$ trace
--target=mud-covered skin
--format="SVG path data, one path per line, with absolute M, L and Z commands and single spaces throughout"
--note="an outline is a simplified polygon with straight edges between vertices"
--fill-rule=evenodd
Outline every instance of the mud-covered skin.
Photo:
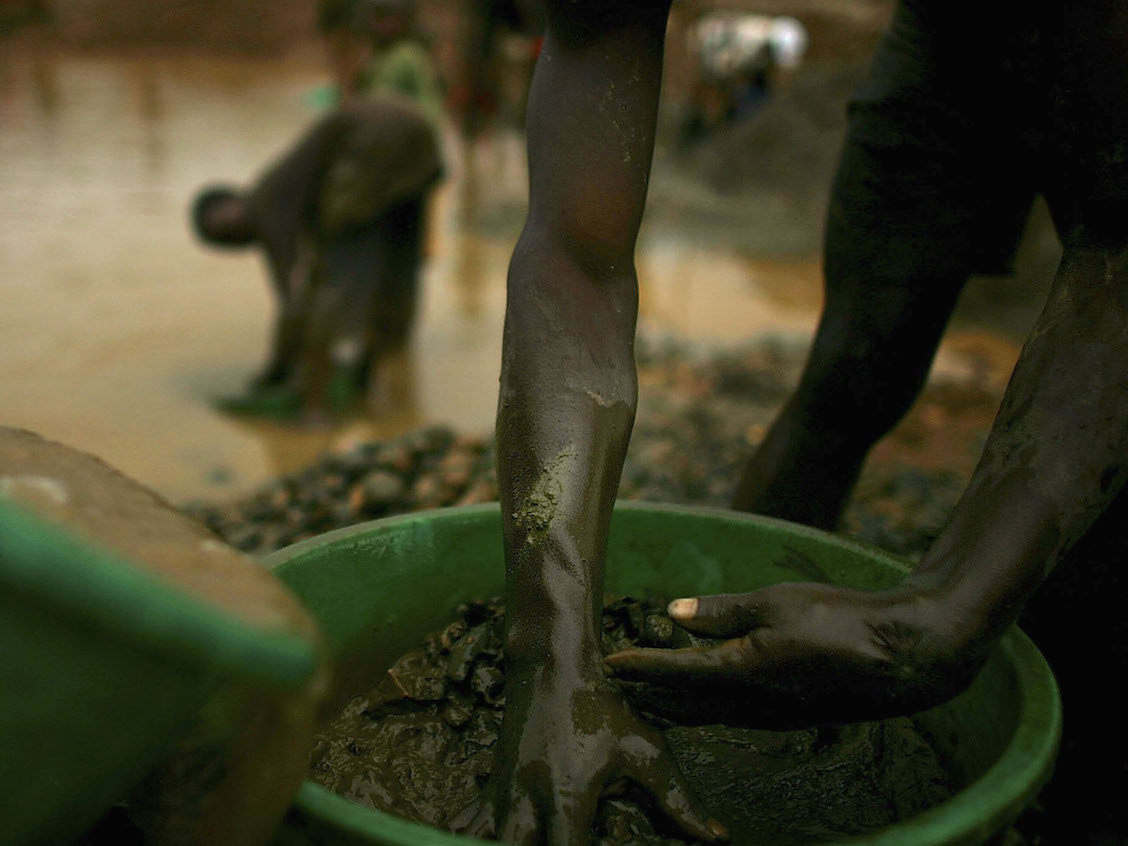
M 609 657 L 608 664 L 621 676 L 713 690 L 732 719 L 763 720 L 776 711 L 798 721 L 866 719 L 928 707 L 950 698 L 966 686 L 1002 632 L 1018 618 L 1026 601 L 1061 557 L 1078 540 L 1123 487 L 1128 460 L 1128 251 L 1069 247 L 1046 307 L 1020 357 L 980 462 L 949 523 L 911 575 L 895 590 L 873 594 L 820 585 L 782 584 L 748 594 L 699 598 L 671 611 L 689 629 L 731 639 L 720 646 L 667 653 L 634 651 Z
M 698 635 L 721 640 L 720 644 L 688 646 L 677 650 L 631 649 L 607 657 L 607 666 L 619 679 L 646 681 L 630 697 L 639 707 L 685 724 L 721 723 L 784 729 L 834 722 L 877 719 L 922 710 L 949 696 L 968 682 L 980 664 L 957 661 L 946 637 L 949 621 L 939 603 L 908 590 L 868 593 L 830 585 L 788 583 L 750 594 L 713 596 L 679 601 L 697 603 L 695 616 L 676 618 L 682 626 Z M 685 693 L 691 691 L 694 697 L 687 710 Z
M 1068 244 L 1049 299 L 1020 357 L 979 464 L 947 527 L 904 583 L 892 592 L 872 594 L 814 585 L 780 585 L 745 595 L 701 598 L 682 620 L 688 627 L 732 639 L 720 646 L 668 654 L 633 652 L 609 657 L 608 664 L 625 677 L 658 680 L 675 685 L 705 685 L 747 702 L 748 719 L 757 719 L 765 706 L 811 720 L 865 719 L 936 704 L 958 693 L 968 683 L 1001 633 L 1016 620 L 1033 591 L 1123 488 L 1128 459 L 1128 250 Z
M 560 2 L 549 3 L 546 48 L 535 74 L 529 109 L 530 214 L 511 264 L 497 432 L 511 618 L 509 640 L 517 684 L 507 703 L 502 749 L 492 787 L 499 832 L 514 842 L 572 842 L 611 775 L 605 762 L 632 730 L 630 714 L 605 701 L 595 650 L 593 600 L 599 593 L 608 520 L 634 412 L 636 384 L 631 357 L 637 294 L 632 258 L 649 172 L 666 4 Z M 733 640 L 720 646 L 667 657 L 636 653 L 611 659 L 616 671 L 716 688 L 742 711 L 792 711 L 796 719 L 859 719 L 942 701 L 960 691 L 1055 561 L 1086 529 L 1123 485 L 1126 470 L 1128 321 L 1125 299 L 1128 134 L 1122 102 L 1128 20 L 1123 5 L 1098 0 L 1068 5 L 1059 45 L 1062 71 L 1051 96 L 1057 126 L 1055 214 L 1066 253 L 1045 312 L 1026 346 L 977 471 L 948 527 L 906 583 L 892 593 L 874 595 L 818 586 L 780 586 L 749 596 L 706 602 L 699 624 L 714 625 L 713 605 Z M 949 268 L 943 250 L 922 250 L 913 266 L 900 266 L 897 239 L 870 232 L 873 259 L 828 287 L 827 309 L 802 386 L 748 468 L 734 505 L 827 527 L 835 524 L 870 446 L 896 422 L 918 391 L 969 268 Z M 529 498 L 548 489 L 557 492 L 546 524 L 528 544 Z M 561 748 L 591 741 L 600 749 L 588 768 L 576 773 L 560 762 Z M 610 734 L 593 734 L 596 714 L 571 711 L 572 701 L 598 702 L 613 715 Z M 843 258 L 828 247 L 828 265 Z

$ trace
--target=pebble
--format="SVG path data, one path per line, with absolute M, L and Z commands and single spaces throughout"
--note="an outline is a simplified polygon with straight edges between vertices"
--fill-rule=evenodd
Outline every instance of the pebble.
M 362 496 L 361 503 L 362 507 L 374 510 L 391 507 L 403 498 L 405 486 L 403 477 L 387 469 L 377 469 L 367 474 L 359 487 Z

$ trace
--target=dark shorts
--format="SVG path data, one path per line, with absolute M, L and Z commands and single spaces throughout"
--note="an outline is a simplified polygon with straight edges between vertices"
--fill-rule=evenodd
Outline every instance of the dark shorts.
M 335 337 L 365 339 L 366 346 L 382 349 L 399 349 L 407 342 L 415 315 L 425 227 L 426 201 L 422 195 L 394 205 L 378 218 L 336 233 L 319 245 L 310 305 L 312 324 Z
M 847 140 L 833 190 L 828 221 L 828 252 L 873 250 L 865 259 L 935 275 L 1008 272 L 1035 193 L 1045 195 L 1062 240 L 1081 239 L 1114 248 L 1128 243 L 1128 5 L 1111 0 L 991 5 L 977 20 L 970 5 L 939 0 L 902 0 L 850 105 Z

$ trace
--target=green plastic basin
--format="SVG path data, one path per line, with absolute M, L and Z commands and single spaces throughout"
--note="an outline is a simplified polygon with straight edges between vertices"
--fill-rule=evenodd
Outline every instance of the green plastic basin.
M 447 623 L 462 600 L 499 594 L 503 585 L 500 513 L 496 504 L 438 510 L 377 521 L 322 535 L 277 552 L 267 560 L 318 620 L 339 666 L 334 702 L 339 706 L 427 633 Z M 880 831 L 847 842 L 887 845 L 981 844 L 1014 820 L 1049 777 L 1061 735 L 1060 699 L 1051 671 L 1031 641 L 1017 629 L 1009 631 L 971 687 L 953 701 L 918 716 L 966 787 L 941 805 Z M 780 581 L 821 580 L 872 590 L 899 583 L 908 569 L 904 562 L 874 548 L 786 522 L 719 510 L 619 502 L 611 527 L 606 578 L 608 591 L 675 596 L 752 589 Z M 463 846 L 474 841 L 435 830 L 354 804 L 308 781 L 302 786 L 277 841 L 283 843 Z
M 215 722 L 227 716 L 214 707 L 215 698 L 237 681 L 256 691 L 301 690 L 320 664 L 316 645 L 309 637 L 258 629 L 191 596 L 123 558 L 0 498 L 0 833 L 3 844 L 58 844 L 79 834 L 141 779 L 183 733 L 198 726 L 200 710 L 212 704 Z

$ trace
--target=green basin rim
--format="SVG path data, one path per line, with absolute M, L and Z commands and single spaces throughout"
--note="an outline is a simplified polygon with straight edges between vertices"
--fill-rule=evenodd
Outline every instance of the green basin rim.
M 934 846 L 979 843 L 1015 818 L 1051 775 L 1061 735 L 1062 711 L 1056 680 L 1034 643 L 1015 626 L 1002 637 L 998 646 L 1014 672 L 1020 708 L 1016 730 L 1000 756 L 984 774 L 937 807 L 874 832 L 844 840 L 839 844 L 864 843 L 873 846 Z M 342 831 L 390 846 L 460 846 L 487 841 L 451 834 L 359 805 L 307 780 L 296 797 L 295 806 L 310 817 Z M 782 520 L 716 508 L 618 500 L 615 514 L 667 514 L 748 523 L 816 540 L 844 551 L 863 554 L 906 575 L 911 568 L 910 563 L 874 546 Z M 274 569 L 311 551 L 358 537 L 424 522 L 434 529 L 445 523 L 498 519 L 500 546 L 500 507 L 496 502 L 469 506 L 457 506 L 389 517 L 332 531 L 273 553 L 264 560 Z
M 60 612 L 174 660 L 210 667 L 222 673 L 275 687 L 301 688 L 311 676 L 320 661 L 314 641 L 290 632 L 258 628 L 179 590 L 171 584 L 101 546 L 82 539 L 0 497 L 0 591 L 54 610 L 43 615 L 48 622 L 52 613 Z

